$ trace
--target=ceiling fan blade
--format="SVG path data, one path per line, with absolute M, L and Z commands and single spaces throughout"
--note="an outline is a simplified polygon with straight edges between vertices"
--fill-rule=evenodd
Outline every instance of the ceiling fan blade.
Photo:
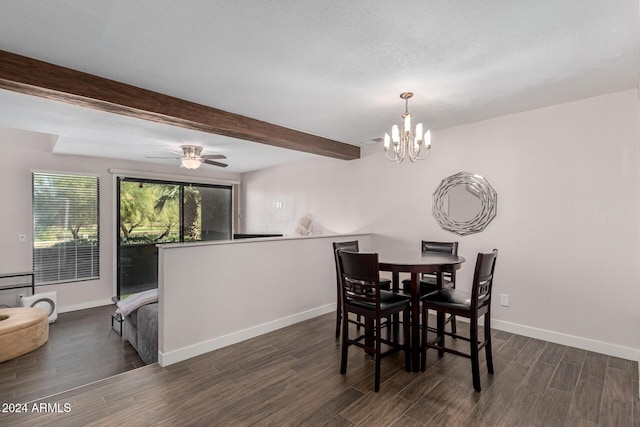
M 181 157 L 151 157 L 147 156 L 144 158 L 151 159 L 181 159 Z
M 229 165 L 222 163 L 211 160 L 205 159 L 202 161 L 207 164 L 222 167 L 226 167 Z
M 211 159 L 224 159 L 228 158 L 224 155 L 218 154 L 214 154 L 216 155 L 203 155 L 199 156 L 204 160 Z

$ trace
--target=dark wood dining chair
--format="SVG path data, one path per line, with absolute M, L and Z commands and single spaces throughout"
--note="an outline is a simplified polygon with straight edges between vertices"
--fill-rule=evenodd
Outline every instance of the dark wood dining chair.
M 337 340 L 340 336 L 342 315 L 342 302 L 341 275 L 337 253 L 338 250 L 345 250 L 353 252 L 359 252 L 359 240 L 354 241 L 340 242 L 333 242 L 334 257 L 335 259 L 337 300 L 337 308 L 336 329 L 335 336 Z M 391 280 L 387 279 L 381 279 L 380 284 L 382 289 L 387 290 L 391 290 Z M 360 326 L 358 318 L 358 329 Z
M 410 298 L 404 295 L 384 290 L 380 287 L 378 253 L 361 253 L 342 250 L 337 250 L 341 274 L 342 306 L 343 320 L 342 325 L 341 374 L 346 374 L 348 355 L 348 348 L 353 345 L 361 348 L 373 356 L 375 364 L 375 375 L 374 390 L 378 393 L 380 386 L 380 373 L 381 359 L 398 351 L 404 350 L 405 354 L 405 369 L 410 372 L 411 366 L 409 341 L 410 327 Z M 349 334 L 349 312 L 365 318 L 366 327 L 363 334 L 358 333 L 352 339 Z M 401 337 L 397 328 L 385 339 L 382 335 L 382 327 L 390 327 L 399 323 L 392 323 L 392 317 L 399 317 L 401 312 L 403 316 L 403 333 Z M 389 347 L 382 352 L 382 344 Z
M 446 254 L 457 255 L 459 242 L 444 242 L 424 241 L 421 242 L 421 249 L 423 254 L 427 253 Z M 420 278 L 420 295 L 422 296 L 439 290 L 436 274 L 423 273 Z M 443 288 L 455 288 L 456 276 L 455 270 L 443 273 Z M 451 334 L 457 334 L 457 327 L 454 314 L 446 317 L 446 323 L 451 323 Z M 402 281 L 404 291 L 409 290 L 411 283 L 410 279 L 406 279 Z
M 422 331 L 421 371 L 426 369 L 426 349 L 431 348 L 438 349 L 440 358 L 446 352 L 471 359 L 473 386 L 476 391 L 481 391 L 479 367 L 479 353 L 481 349 L 485 349 L 487 369 L 490 374 L 494 373 L 492 359 L 490 321 L 491 315 L 491 297 L 494 272 L 498 252 L 496 248 L 490 253 L 479 253 L 477 257 L 471 293 L 461 291 L 451 288 L 447 288 L 422 296 L 422 324 L 425 326 Z M 470 353 L 465 353 L 445 346 L 444 317 L 446 313 L 469 318 L 470 330 L 469 337 L 453 335 L 457 338 L 468 341 L 470 345 Z M 428 318 L 428 310 L 435 310 L 438 314 L 436 339 L 430 342 L 427 340 Z M 478 324 L 480 316 L 484 316 L 484 339 L 478 341 Z

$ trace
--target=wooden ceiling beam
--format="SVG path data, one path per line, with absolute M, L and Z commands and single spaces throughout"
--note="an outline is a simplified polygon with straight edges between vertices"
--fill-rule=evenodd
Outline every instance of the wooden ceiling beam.
M 339 159 L 350 160 L 360 158 L 360 147 L 287 128 L 148 90 L 101 77 L 0 50 L 0 88 L 126 116 L 270 145 Z

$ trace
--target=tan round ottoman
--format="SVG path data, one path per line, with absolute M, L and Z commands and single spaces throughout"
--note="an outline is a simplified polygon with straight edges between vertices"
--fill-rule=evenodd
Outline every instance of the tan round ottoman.
M 0 309 L 0 362 L 10 360 L 34 350 L 38 348 L 47 342 L 49 330 L 48 313 L 42 308 L 32 307 L 34 308 L 14 308 Z

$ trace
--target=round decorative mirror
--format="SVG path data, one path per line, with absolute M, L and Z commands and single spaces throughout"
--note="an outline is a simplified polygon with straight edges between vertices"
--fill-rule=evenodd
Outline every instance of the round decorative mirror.
M 442 228 L 459 235 L 466 235 L 482 231 L 491 221 L 495 217 L 497 209 L 497 193 L 485 178 L 479 175 L 462 172 L 443 179 L 433 194 L 433 216 Z

